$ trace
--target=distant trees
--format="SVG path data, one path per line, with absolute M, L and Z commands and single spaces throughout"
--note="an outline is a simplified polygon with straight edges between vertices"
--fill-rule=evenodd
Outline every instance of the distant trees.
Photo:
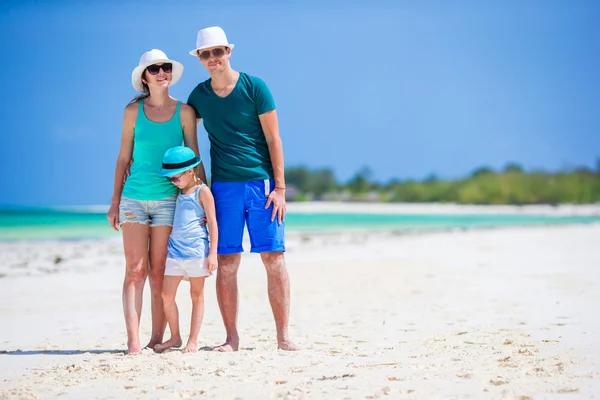
M 536 204 L 589 203 L 600 202 L 600 158 L 594 170 L 586 167 L 552 173 L 541 171 L 526 172 L 518 163 L 508 163 L 499 173 L 488 167 L 477 168 L 469 177 L 452 180 L 443 180 L 432 174 L 422 181 L 411 180 L 401 181 L 395 178 L 386 184 L 373 182 L 372 171 L 367 167 L 363 167 L 345 184 L 338 183 L 330 169 L 310 170 L 304 167 L 295 167 L 286 169 L 286 184 L 295 189 L 292 200 L 300 201 L 307 200 L 337 200 L 401 202 L 443 202 L 467 204 Z

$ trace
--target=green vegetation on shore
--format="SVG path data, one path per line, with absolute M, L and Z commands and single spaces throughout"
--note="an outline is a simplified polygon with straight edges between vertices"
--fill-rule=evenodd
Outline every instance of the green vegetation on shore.
M 432 176 L 421 181 L 411 180 L 392 180 L 385 184 L 373 182 L 369 168 L 363 168 L 344 184 L 337 182 L 332 171 L 328 169 L 311 170 L 304 167 L 295 167 L 287 168 L 285 173 L 288 199 L 294 201 L 319 200 L 396 202 L 441 202 L 465 204 L 553 204 L 568 203 L 583 204 L 600 202 L 600 159 L 595 169 L 581 168 L 556 172 L 535 171 L 527 172 L 517 164 L 510 163 L 501 171 L 495 171 L 490 168 L 483 167 L 476 170 L 469 176 L 461 179 L 447 180 Z

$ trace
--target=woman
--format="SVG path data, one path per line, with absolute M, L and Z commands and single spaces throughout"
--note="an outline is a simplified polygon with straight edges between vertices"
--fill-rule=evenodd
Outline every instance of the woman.
M 113 196 L 107 216 L 114 230 L 121 226 L 126 264 L 126 269 L 123 287 L 123 304 L 128 340 L 128 354 L 141 353 L 139 330 L 144 285 L 148 275 L 150 280 L 152 319 L 152 335 L 146 347 L 152 349 L 162 341 L 166 325 L 161 295 L 169 235 L 172 228 L 177 188 L 159 174 L 162 166 L 162 158 L 167 149 L 183 144 L 199 155 L 195 115 L 194 110 L 169 96 L 168 88 L 181 78 L 183 67 L 179 62 L 169 59 L 164 52 L 154 49 L 143 54 L 138 65 L 132 72 L 132 86 L 142 94 L 131 101 L 125 108 L 120 149 L 116 165 Z M 199 177 L 205 181 L 204 166 L 200 164 L 197 172 Z M 130 170 L 124 185 L 123 182 L 128 166 Z

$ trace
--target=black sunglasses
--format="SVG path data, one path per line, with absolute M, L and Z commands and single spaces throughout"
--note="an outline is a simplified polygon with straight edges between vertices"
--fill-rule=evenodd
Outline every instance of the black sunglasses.
M 156 75 L 159 73 L 160 69 L 162 69 L 164 73 L 168 73 L 172 72 L 172 63 L 165 63 L 161 65 L 154 64 L 147 67 L 147 71 L 152 75 Z
M 225 53 L 225 49 L 223 48 L 214 48 L 216 49 L 212 49 L 212 56 L 216 57 L 217 58 L 222 58 Z M 209 50 L 204 50 L 206 51 L 198 52 L 198 54 L 199 58 L 204 61 L 208 60 L 211 56 L 211 51 Z

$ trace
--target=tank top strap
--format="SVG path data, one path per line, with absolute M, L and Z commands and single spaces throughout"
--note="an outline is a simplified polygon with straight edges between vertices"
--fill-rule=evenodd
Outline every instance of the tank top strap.
M 141 117 L 141 119 L 146 119 L 144 109 L 144 100 L 143 98 L 138 101 L 138 113 L 136 121 L 139 121 Z
M 174 114 L 173 120 L 180 122 L 180 115 L 181 101 L 178 101 L 177 103 L 175 115 Z

